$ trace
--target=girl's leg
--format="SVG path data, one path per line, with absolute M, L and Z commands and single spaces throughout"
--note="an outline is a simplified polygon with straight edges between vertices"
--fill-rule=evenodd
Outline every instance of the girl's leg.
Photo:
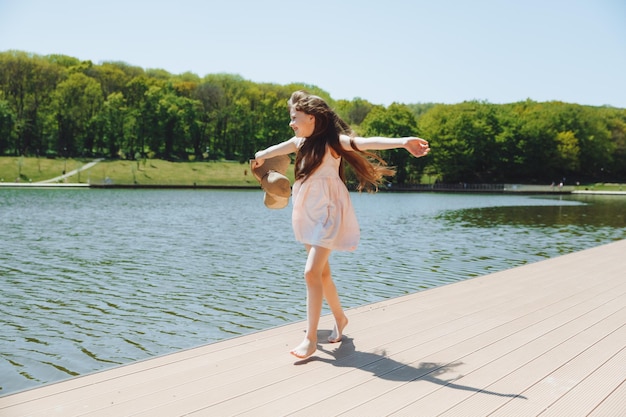
M 341 304 L 336 287 L 332 278 L 329 262 L 327 260 L 322 276 L 323 294 L 331 310 L 336 322 L 334 330 L 328 338 L 328 341 L 332 343 L 339 342 L 341 339 L 343 330 L 348 323 L 348 320 L 341 306 Z
M 322 276 L 329 257 L 331 252 L 330 249 L 314 246 L 306 246 L 308 253 L 304 276 L 307 288 L 307 327 L 305 339 L 295 348 L 290 352 L 295 356 L 302 359 L 310 356 L 317 350 L 317 333 L 318 325 L 321 313 L 324 292 L 322 282 Z

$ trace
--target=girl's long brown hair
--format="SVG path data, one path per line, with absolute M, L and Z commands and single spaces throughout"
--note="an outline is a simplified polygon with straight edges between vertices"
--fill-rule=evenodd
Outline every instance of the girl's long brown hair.
M 386 166 L 386 162 L 374 153 L 361 151 L 357 148 L 351 139 L 352 152 L 344 150 L 339 141 L 340 134 L 346 134 L 354 138 L 354 132 L 328 105 L 323 99 L 300 90 L 293 93 L 288 102 L 290 108 L 315 117 L 315 125 L 314 132 L 303 143 L 297 153 L 295 163 L 295 178 L 305 180 L 319 167 L 326 152 L 326 146 L 330 146 L 342 159 L 339 170 L 340 177 L 345 183 L 344 160 L 353 168 L 359 183 L 357 187 L 359 191 L 365 189 L 369 191 L 376 190 L 384 176 L 394 175 L 396 171 Z

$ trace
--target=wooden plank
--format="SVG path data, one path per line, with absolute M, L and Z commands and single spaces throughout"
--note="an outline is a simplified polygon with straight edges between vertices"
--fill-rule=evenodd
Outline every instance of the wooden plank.
M 370 409 L 398 410 L 406 406 L 406 415 L 412 415 L 419 409 L 419 415 L 437 415 L 449 408 L 455 403 L 481 390 L 491 399 L 503 401 L 513 398 L 522 390 L 509 387 L 497 390 L 486 388 L 495 378 L 522 365 L 538 355 L 534 348 L 549 349 L 550 343 L 555 344 L 572 332 L 589 325 L 579 320 L 571 320 L 581 314 L 568 309 L 548 320 L 539 320 L 532 326 L 526 326 L 522 329 L 512 328 L 506 338 L 506 326 L 489 333 L 477 335 L 474 339 L 441 351 L 412 363 L 400 358 L 400 363 L 409 363 L 408 369 L 399 371 L 408 372 L 413 378 L 402 379 L 391 374 L 387 378 L 403 382 L 383 391 L 376 378 L 368 382 L 369 387 L 356 387 L 351 390 L 353 395 L 367 398 L 367 402 L 360 406 L 351 409 L 345 414 L 357 416 Z M 590 322 L 597 321 L 598 317 L 604 317 L 607 313 L 599 312 L 597 317 L 590 318 Z M 416 371 L 411 372 L 411 368 L 429 372 L 422 374 Z M 569 320 L 569 327 L 561 325 L 565 320 Z M 343 399 L 337 398 L 336 402 L 338 408 Z M 581 306 L 583 311 L 594 306 Z M 554 333 L 554 329 L 560 330 L 558 334 Z M 319 404 L 320 409 L 327 404 Z M 413 382 L 428 382 L 418 384 Z M 405 415 L 403 411 L 398 415 Z
M 569 366 L 550 376 L 547 382 L 564 381 L 568 384 L 576 384 L 567 393 L 551 404 L 543 414 L 547 417 L 560 416 L 586 416 L 615 391 L 616 387 L 622 385 L 626 379 L 626 348 L 625 347 L 595 369 L 590 369 L 587 375 L 584 370 L 593 367 L 589 364 L 596 364 L 597 358 L 587 358 L 588 354 L 583 358 L 576 358 Z M 626 330 L 619 335 L 621 343 L 626 340 Z M 599 354 L 605 354 L 612 351 L 609 346 L 604 352 L 597 352 L 598 357 L 604 358 Z M 614 415 L 626 415 L 626 408 L 622 408 L 621 412 Z
M 590 413 L 587 417 L 621 416 L 626 415 L 626 376 L 622 375 L 623 379 L 620 385 Z
M 569 404 L 576 404 L 599 417 L 624 407 L 623 359 L 626 298 L 626 240 L 600 247 L 349 310 L 350 323 L 345 340 L 340 344 L 320 343 L 320 351 L 311 359 L 296 365 L 287 351 L 302 338 L 304 322 L 295 323 L 53 384 L 0 398 L 0 416 L 106 416 L 253 415 L 257 416 L 300 415 L 414 415 L 427 416 L 445 412 L 449 415 L 481 416 L 491 412 L 502 415 L 530 415 L 549 409 L 570 411 Z M 322 317 L 320 339 L 326 337 L 332 325 L 331 317 Z M 577 380 L 567 391 L 554 390 L 554 381 Z
M 216 415 L 235 413 L 239 413 L 243 411 L 252 404 L 259 404 L 272 398 L 272 395 L 280 395 L 275 401 L 296 393 L 292 392 L 294 385 L 290 380 L 285 380 L 280 384 L 274 384 L 268 390 L 260 389 L 245 395 L 245 401 L 241 401 L 241 397 L 236 397 L 210 409 Z M 403 367 L 402 363 L 397 360 L 392 361 L 385 357 L 370 350 L 370 355 L 365 355 L 362 351 L 357 354 L 363 357 L 369 357 L 369 361 L 379 374 L 384 374 L 385 370 L 381 364 L 389 363 L 389 366 Z M 309 375 L 305 384 L 313 389 L 315 385 L 324 384 L 329 386 L 327 388 L 337 392 L 336 388 L 332 386 L 333 381 L 338 381 L 337 375 L 334 374 L 330 375 L 324 366 L 323 380 L 319 380 Z M 402 338 L 407 344 L 402 347 L 396 342 L 389 345 L 396 349 L 412 349 L 418 351 L 423 351 L 424 346 L 415 349 L 415 340 L 424 340 L 421 335 L 416 338 L 412 336 Z M 411 329 L 397 329 L 397 326 L 392 330 L 398 334 L 406 335 L 411 333 Z M 442 343 L 441 338 L 436 338 L 433 346 L 439 350 Z M 485 342 L 484 338 L 473 337 L 478 342 L 478 346 L 482 346 Z M 357 394 L 351 395 L 355 398 L 360 398 L 367 397 L 367 394 Z M 606 289 L 601 290 L 610 297 L 615 297 L 612 293 Z M 302 384 L 295 385 L 298 392 L 303 390 Z M 372 379 L 371 374 L 366 374 L 360 378 Z M 590 293 L 581 293 L 585 300 L 589 297 Z M 473 331 L 467 335 L 476 336 L 476 329 L 471 329 Z M 321 405 L 322 408 L 329 405 L 327 399 Z M 346 404 L 341 398 L 331 400 Z M 298 405 L 302 405 L 309 398 L 299 401 Z M 342 380 L 337 383 L 343 386 L 346 381 Z M 262 410 L 252 409 L 251 414 Z M 361 363 L 362 369 L 368 369 L 368 365 L 363 366 Z M 340 408 L 338 405 L 334 410 L 338 412 Z M 355 381 L 351 380 L 350 386 L 354 385 Z M 309 411 L 313 413 L 319 411 L 314 409 Z M 355 365 L 350 365 L 346 368 L 353 368 Z M 406 355 L 406 350 L 399 355 Z M 459 335 L 458 330 L 452 334 Z M 400 359 L 407 360 L 409 356 Z M 362 340 L 361 335 L 358 341 Z M 378 350 L 382 349 L 379 345 Z M 571 313 L 566 316 L 569 317 Z
M 328 406 L 336 412 L 340 410 L 341 404 L 349 404 L 351 401 L 346 401 L 342 398 L 335 398 L 337 399 L 325 400 L 320 406 L 320 410 L 314 409 L 307 411 L 317 412 L 327 406 Z M 615 296 L 611 290 L 611 289 L 604 288 L 602 290 L 608 298 L 614 298 Z M 588 299 L 594 295 L 586 291 L 585 291 L 580 293 L 581 299 Z M 351 396 L 358 398 L 368 397 L 369 393 L 358 393 Z M 571 312 L 567 312 L 563 317 L 568 320 L 571 320 Z M 485 336 L 480 333 L 476 340 L 484 340 Z M 406 329 L 402 329 L 397 331 L 403 334 L 407 333 Z M 597 299 L 593 302 L 596 304 L 603 302 Z M 337 404 L 336 408 L 332 402 L 336 400 Z M 437 340 L 438 345 L 441 345 L 441 339 Z M 423 351 L 424 347 L 423 344 L 419 349 Z M 463 346 L 467 346 L 466 341 Z M 619 284 L 623 287 L 624 287 L 624 284 Z M 374 391 L 379 390 L 377 387 Z M 576 301 L 572 299 L 572 303 Z M 497 317 L 501 317 L 500 313 Z M 331 400 L 331 404 L 327 402 Z M 359 336 L 359 341 L 362 339 Z M 622 287 L 622 293 L 624 290 Z M 473 334 L 477 334 L 474 331 Z M 331 387 L 330 389 L 335 389 Z
M 385 327 L 390 329 L 391 333 L 395 332 L 394 327 L 389 327 L 387 322 L 397 321 L 401 316 L 402 311 L 395 307 L 405 308 L 411 304 L 404 302 L 392 303 L 387 307 L 390 311 L 384 315 L 380 315 L 380 317 L 388 317 L 385 321 Z M 102 405 L 109 407 L 111 403 L 110 398 L 113 393 L 104 392 L 99 396 L 104 397 L 101 401 Z M 116 404 L 117 404 L 124 399 L 120 398 L 124 393 L 122 387 L 116 383 L 114 387 L 116 394 Z M 228 364 L 223 357 L 219 356 L 220 357 L 212 357 L 213 361 L 222 361 L 222 368 L 229 369 L 229 372 L 234 370 Z M 76 405 L 77 410 L 83 410 L 82 402 L 86 401 L 84 396 L 90 393 L 84 391 Z M 425 315 L 419 315 L 423 322 L 430 321 L 432 322 L 434 318 L 433 314 L 427 314 Z M 186 368 L 180 363 L 181 361 L 176 361 L 176 369 L 180 371 L 179 373 L 187 372 Z M 161 381 L 164 376 L 169 384 L 171 380 L 175 382 L 176 378 L 172 375 L 166 374 L 161 376 Z M 136 383 L 141 385 L 143 390 L 148 389 L 143 382 L 142 374 L 138 374 L 139 379 Z M 154 376 L 150 376 L 152 383 L 150 389 L 158 391 L 159 386 L 155 384 Z M 450 318 L 449 314 L 444 311 L 441 322 L 436 322 L 436 324 L 445 323 L 445 320 Z M 195 381 L 192 374 L 190 375 L 185 375 L 183 378 L 191 383 L 195 383 Z M 239 362 L 238 365 L 242 366 L 246 366 L 246 362 L 245 357 L 243 361 L 238 357 L 234 356 L 235 360 Z M 485 307 L 482 303 L 473 301 L 472 308 L 479 306 L 484 309 Z M 458 323 L 460 328 L 465 327 L 470 322 L 465 320 Z M 415 314 L 415 308 L 410 308 L 403 313 Z M 132 399 L 141 392 L 131 392 L 128 396 Z M 197 373 L 201 375 L 203 374 L 207 374 L 206 369 L 200 368 Z M 92 407 L 99 403 L 93 398 L 89 400 Z M 65 407 L 62 411 L 67 414 L 73 410 L 71 408 Z M 281 351 L 285 351 L 287 347 L 283 348 L 274 346 L 272 349 Z M 253 358 L 257 357 L 256 352 L 250 352 L 249 358 Z M 132 382 L 131 378 L 125 378 L 123 383 Z M 432 328 L 440 330 L 445 328 L 438 325 Z M 157 373 L 163 373 L 164 369 L 158 369 Z M 225 379 L 220 379 L 222 385 L 224 383 Z M 501 301 L 500 301 L 501 305 L 508 305 Z M 162 390 L 166 390 L 169 387 L 165 386 Z M 203 383 L 210 383 L 210 381 L 203 381 Z M 453 331 L 457 331 L 458 327 L 453 329 Z M 472 298 L 468 298 L 468 300 L 475 300 Z M 102 385 L 98 388 L 102 390 Z M 393 337 L 390 333 L 389 338 Z M 266 360 L 265 365 L 269 364 Z M 284 364 L 282 360 L 279 363 Z M 234 373 L 235 376 L 240 374 Z M 249 347 L 248 343 L 245 347 Z M 190 393 L 193 391 L 188 391 L 186 392 Z M 43 411 L 47 408 L 43 407 Z M 461 316 L 462 320 L 465 317 Z M 249 359 L 254 361 L 256 359 Z M 159 399 L 163 400 L 165 397 Z M 143 376 L 148 377 L 148 375 Z
M 626 317 L 623 313 L 619 315 L 612 315 L 606 322 L 599 322 L 555 346 L 548 346 L 544 352 L 538 351 L 536 357 L 508 373 L 509 369 L 502 370 L 505 375 L 496 375 L 492 384 L 485 385 L 485 391 L 499 392 L 503 389 L 512 389 L 518 391 L 522 400 L 476 394 L 455 405 L 442 415 L 449 416 L 480 415 L 509 416 L 528 416 L 539 415 L 547 405 L 559 398 L 563 390 L 568 388 L 567 383 L 559 385 L 556 381 L 565 381 L 560 379 L 553 379 L 555 375 L 559 375 L 560 369 L 568 368 L 572 357 L 580 356 L 588 359 L 593 356 L 604 359 L 614 353 L 615 346 L 622 341 L 626 333 L 622 327 Z M 618 329 L 611 338 L 605 338 L 603 344 L 596 341 L 603 337 L 610 327 Z M 596 364 L 590 361 L 584 369 L 590 373 Z M 520 349 L 518 354 L 531 353 L 532 349 Z M 599 347 L 588 352 L 589 345 Z M 504 358 L 505 361 L 514 361 L 514 358 Z M 539 339 L 537 348 L 544 339 Z M 548 381 L 548 384 L 541 384 L 541 381 Z

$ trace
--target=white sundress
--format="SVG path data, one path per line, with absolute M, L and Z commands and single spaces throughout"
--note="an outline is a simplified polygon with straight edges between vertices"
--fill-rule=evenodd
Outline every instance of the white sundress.
M 356 249 L 360 238 L 360 230 L 347 188 L 339 175 L 339 169 L 341 157 L 335 158 L 328 147 L 320 166 L 305 180 L 298 180 L 293 184 L 292 199 L 293 208 L 292 219 L 292 224 L 296 240 L 304 244 L 342 251 L 352 251 Z

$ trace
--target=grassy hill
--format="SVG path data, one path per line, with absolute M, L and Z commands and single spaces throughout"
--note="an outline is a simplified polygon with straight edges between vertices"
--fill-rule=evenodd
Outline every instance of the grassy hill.
M 85 183 L 100 184 L 106 182 L 114 184 L 126 184 L 174 186 L 258 186 L 258 183 L 252 175 L 248 164 L 231 161 L 207 162 L 170 162 L 162 160 L 150 159 L 143 161 L 131 161 L 117 160 L 100 162 L 91 168 L 71 175 L 65 182 L 74 183 Z M 92 160 L 64 159 L 52 159 L 28 157 L 0 157 L 0 182 L 15 182 L 19 178 L 19 182 L 35 182 L 52 179 L 80 168 Z M 287 175 L 293 179 L 292 169 Z
M 248 164 L 234 161 L 200 162 L 171 162 L 154 158 L 140 161 L 113 160 L 100 162 L 91 168 L 69 176 L 65 182 L 71 183 L 96 184 L 110 183 L 120 185 L 177 186 L 259 187 L 258 183 L 252 175 Z M 89 159 L 53 159 L 29 157 L 0 157 L 0 182 L 16 182 L 36 182 L 52 179 L 79 169 L 93 160 Z M 626 190 L 626 184 L 608 183 L 597 183 L 593 184 L 581 184 L 575 188 L 602 191 L 619 191 Z M 286 174 L 293 183 L 293 164 Z

